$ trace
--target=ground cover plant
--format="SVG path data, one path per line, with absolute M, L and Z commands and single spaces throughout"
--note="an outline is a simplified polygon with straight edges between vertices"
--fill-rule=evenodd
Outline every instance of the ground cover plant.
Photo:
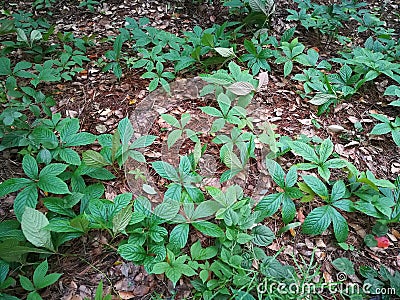
M 156 1 L 140 1 L 116 5 L 113 1 L 83 1 L 62 6 L 57 0 L 36 1 L 29 10 L 17 3 L 5 3 L 0 22 L 0 163 L 0 299 L 304 299 L 395 299 L 400 296 L 399 222 L 400 218 L 400 119 L 398 107 L 400 92 L 400 59 L 398 4 L 390 1 L 381 7 L 370 1 L 344 1 L 333 4 L 316 1 L 275 2 L 259 0 L 216 1 L 170 1 L 165 7 Z M 204 17 L 197 22 L 189 15 L 197 12 Z

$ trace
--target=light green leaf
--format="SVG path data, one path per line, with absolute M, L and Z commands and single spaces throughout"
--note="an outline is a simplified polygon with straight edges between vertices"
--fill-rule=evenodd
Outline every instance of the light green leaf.
M 132 204 L 130 204 L 118 212 L 113 216 L 112 223 L 113 225 L 112 230 L 114 235 L 118 234 L 116 233 L 124 232 L 126 227 L 127 227 L 132 217 L 133 212 L 132 211 Z
M 49 222 L 44 214 L 30 207 L 26 207 L 24 212 L 22 216 L 21 226 L 23 233 L 28 241 L 32 243 L 35 247 L 44 247 L 48 249 L 53 251 L 54 247 L 51 240 L 51 236 L 50 231 L 44 229 L 49 223 Z
M 173 201 L 165 201 L 157 206 L 154 210 L 153 213 L 158 217 L 164 220 L 169 221 L 173 219 L 177 214 L 179 211 L 180 207 L 180 203 L 172 200 Z
M 118 131 L 120 135 L 122 145 L 123 144 L 128 145 L 129 142 L 133 135 L 134 131 L 134 130 L 130 121 L 126 116 L 125 118 L 120 121 L 118 125 Z
M 88 145 L 91 144 L 96 140 L 96 136 L 90 133 L 86 132 L 79 132 L 81 133 L 73 134 L 68 136 L 64 139 L 65 145 L 65 146 L 69 147 L 78 146 Z
M 380 124 L 376 124 L 370 133 L 370 134 L 375 135 L 381 135 L 389 133 L 392 130 L 389 124 L 390 123 L 378 123 Z
M 277 162 L 273 160 L 267 159 L 266 162 L 266 166 L 270 175 L 275 183 L 278 184 L 282 189 L 285 185 L 285 174 L 282 168 Z
M 167 143 L 169 149 L 181 138 L 183 131 L 179 129 L 175 129 L 168 134 Z
M 145 191 L 148 194 L 153 194 L 151 195 L 157 194 L 157 193 L 153 187 L 147 184 L 143 184 L 142 188 L 144 192 Z
M 148 146 L 152 144 L 157 137 L 158 136 L 150 135 L 144 135 L 146 136 L 141 136 L 134 141 L 130 146 L 129 148 L 132 149 L 143 148 Z
M 152 166 L 153 168 L 160 176 L 169 180 L 175 181 L 179 181 L 179 176 L 175 168 L 170 164 L 166 162 L 160 161 L 155 161 L 157 162 L 152 162 Z
M 221 208 L 221 206 L 218 202 L 210 200 L 208 200 L 200 203 L 195 210 L 193 215 L 192 218 L 194 220 L 208 217 L 216 213 L 219 208 Z
M 33 284 L 27 277 L 20 275 L 19 274 L 20 282 L 21 286 L 27 291 L 34 291 L 35 289 L 34 285 Z
M 162 119 L 168 123 L 170 125 L 174 127 L 179 128 L 181 127 L 179 122 L 174 116 L 167 114 L 161 114 Z
M 284 67 L 284 77 L 286 77 L 292 72 L 293 68 L 293 62 L 290 60 L 289 60 L 285 62 Z
M 109 162 L 98 152 L 92 150 L 88 150 L 84 152 L 83 153 L 82 157 L 84 164 L 90 167 L 103 167 L 109 165 Z
M 214 50 L 223 57 L 229 58 L 227 57 L 235 56 L 235 55 L 234 51 L 232 47 L 231 48 L 215 47 Z
M 211 116 L 218 117 L 223 117 L 222 112 L 217 109 L 213 107 L 208 106 L 204 107 L 200 107 L 201 111 Z

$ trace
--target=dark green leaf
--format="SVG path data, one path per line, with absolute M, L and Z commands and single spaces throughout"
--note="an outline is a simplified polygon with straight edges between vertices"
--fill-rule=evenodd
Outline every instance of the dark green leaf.
M 270 245 L 273 241 L 275 237 L 274 233 L 272 232 L 270 228 L 264 225 L 258 225 L 252 229 L 253 241 L 253 243 L 259 246 L 266 246 Z

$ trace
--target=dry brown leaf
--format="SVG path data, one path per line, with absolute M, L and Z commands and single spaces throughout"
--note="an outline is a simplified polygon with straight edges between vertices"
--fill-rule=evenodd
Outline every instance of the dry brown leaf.
M 363 238 L 365 237 L 366 233 L 365 229 L 360 226 L 360 225 L 352 223 L 349 223 L 349 226 L 354 229 L 359 236 Z
M 393 230 L 391 231 L 394 236 L 398 239 L 400 240 L 400 232 L 395 229 L 391 229 Z
M 323 273 L 323 277 L 325 281 L 325 283 L 329 283 L 334 281 L 333 280 L 331 274 L 325 271 Z
M 305 219 L 305 217 L 301 208 L 297 211 L 296 216 L 299 222 L 303 223 Z
M 134 292 L 120 291 L 118 293 L 121 299 L 131 299 L 135 297 L 135 296 Z

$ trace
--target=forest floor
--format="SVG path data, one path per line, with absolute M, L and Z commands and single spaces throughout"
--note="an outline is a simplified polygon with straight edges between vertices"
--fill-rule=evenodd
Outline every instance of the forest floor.
M 399 149 L 388 136 L 368 136 L 374 124 L 371 113 L 380 113 L 391 116 L 400 115 L 400 108 L 387 106 L 387 100 L 383 98 L 383 91 L 391 82 L 383 80 L 366 85 L 357 95 L 335 107 L 330 113 L 317 116 L 315 107 L 304 101 L 297 92 L 303 88 L 301 84 L 283 77 L 283 69 L 274 69 L 269 75 L 269 84 L 256 95 L 250 110 L 256 124 L 267 120 L 274 125 L 276 134 L 289 136 L 293 138 L 303 134 L 309 137 L 331 138 L 339 155 L 349 160 L 360 170 L 370 170 L 376 177 L 393 180 L 400 174 L 400 160 Z M 75 80 L 47 87 L 57 101 L 56 111 L 64 116 L 79 117 L 83 130 L 96 134 L 113 132 L 121 119 L 127 115 L 131 120 L 142 104 L 158 99 L 154 111 L 176 115 L 189 111 L 199 126 L 208 120 L 196 107 L 210 101 L 203 98 L 195 98 L 202 84 L 192 78 L 198 75 L 187 72 L 172 85 L 172 95 L 161 101 L 159 90 L 149 94 L 147 88 L 149 81 L 140 77 L 141 73 L 134 69 L 125 71 L 119 82 L 112 73 L 103 73 L 95 61 L 112 46 L 108 43 L 99 43 L 88 51 L 91 60 Z M 172 287 L 163 275 L 148 275 L 143 268 L 123 260 L 110 245 L 110 238 L 105 232 L 93 231 L 88 235 L 68 243 L 62 247 L 65 255 L 50 257 L 51 270 L 64 274 L 57 285 L 51 287 L 42 294 L 43 299 L 77 300 L 93 296 L 99 281 L 103 280 L 107 290 L 111 291 L 123 299 L 150 299 L 158 294 L 163 300 L 171 297 Z M 233 18 L 221 4 L 193 3 L 189 1 L 115 0 L 104 3 L 93 13 L 78 9 L 66 1 L 60 1 L 51 8 L 52 15 L 45 15 L 50 23 L 57 24 L 56 31 L 73 31 L 76 36 L 96 35 L 96 40 L 117 35 L 126 17 L 138 18 L 145 17 L 150 19 L 150 25 L 173 33 L 191 30 L 196 25 L 206 28 Z M 293 255 L 298 258 L 303 257 L 307 263 L 314 252 L 314 261 L 321 269 L 321 274 L 327 280 L 336 276 L 336 272 L 330 263 L 334 258 L 347 257 L 357 265 L 384 266 L 400 271 L 399 236 L 400 227 L 394 228 L 391 233 L 391 247 L 386 249 L 365 247 L 363 237 L 370 232 L 374 222 L 367 217 L 349 213 L 346 218 L 350 228 L 348 244 L 353 245 L 357 251 L 346 251 L 337 246 L 329 230 L 321 236 L 310 237 L 299 233 L 294 235 L 286 234 L 279 237 L 267 248 L 267 254 L 273 255 L 284 246 L 277 259 L 290 264 Z M 158 119 L 142 132 L 160 136 L 160 142 L 152 146 L 145 154 L 147 161 L 162 159 L 172 163 L 179 151 L 187 152 L 191 145 L 182 145 L 171 154 L 160 143 L 166 140 L 165 123 Z M 317 33 L 299 28 L 296 34 L 304 45 L 318 49 L 321 58 L 329 58 L 337 45 L 320 38 Z M 292 1 L 276 1 L 276 11 L 270 23 L 271 34 L 280 35 L 292 25 L 286 21 L 287 9 L 297 7 Z M 130 192 L 135 188 L 123 169 L 117 179 L 106 183 L 106 196 L 109 200 L 121 192 Z M 20 162 L 12 161 L 16 154 L 5 150 L 2 154 L 4 160 L 0 176 L 4 179 L 21 174 Z M 191 299 L 191 289 L 189 280 L 181 280 L 175 290 L 177 298 Z M 210 148 L 208 163 L 218 175 L 223 171 L 217 161 L 218 149 Z M 246 183 L 246 192 L 253 193 L 260 179 L 255 172 Z M 1 208 L 1 218 L 6 218 L 14 196 L 8 196 Z M 283 224 L 280 218 L 269 218 L 266 224 L 276 232 Z M 400 24 L 390 17 L 390 4 L 381 13 L 387 17 L 392 28 L 400 28 Z M 27 9 L 29 3 L 20 1 L 14 5 L 10 2 L 7 9 Z M 280 160 L 281 166 L 296 163 L 296 156 L 290 155 Z M 340 132 L 331 132 L 332 125 L 344 127 Z M 381 1 L 367 1 L 370 5 L 379 7 Z M 362 282 L 355 274 L 350 280 L 354 282 Z M 354 34 L 354 29 L 349 25 L 348 32 Z M 195 240 L 201 237 L 194 234 L 190 238 Z M 257 161 L 250 168 L 257 169 Z M 297 218 L 302 218 L 300 209 Z M 133 124 L 137 129 L 141 124 Z M 161 179 L 152 174 L 157 181 Z

